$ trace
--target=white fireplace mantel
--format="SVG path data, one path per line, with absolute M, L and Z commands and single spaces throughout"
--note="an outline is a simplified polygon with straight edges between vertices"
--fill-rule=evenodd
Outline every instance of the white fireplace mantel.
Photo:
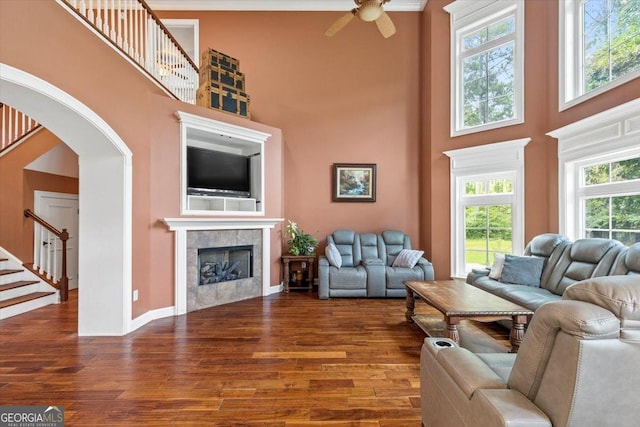
M 174 307 L 175 315 L 186 314 L 187 307 L 187 232 L 199 230 L 222 230 L 245 229 L 262 229 L 262 295 L 266 296 L 280 291 L 280 285 L 270 286 L 270 231 L 273 227 L 284 219 L 279 218 L 165 218 L 161 221 L 166 224 L 169 230 L 176 232 L 175 245 L 175 303 Z

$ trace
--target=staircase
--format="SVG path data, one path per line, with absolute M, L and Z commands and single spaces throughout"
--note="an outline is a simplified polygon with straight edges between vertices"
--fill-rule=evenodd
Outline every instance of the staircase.
M 19 260 L 7 252 L 0 248 L 0 320 L 4 319 L 36 309 L 51 304 L 57 304 L 59 301 L 59 294 L 58 290 L 39 278 L 38 276 L 24 268 Z

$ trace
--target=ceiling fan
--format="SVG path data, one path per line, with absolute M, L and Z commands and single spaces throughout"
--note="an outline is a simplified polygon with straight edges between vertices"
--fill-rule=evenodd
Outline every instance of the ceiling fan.
M 354 0 L 357 7 L 353 9 L 338 19 L 333 24 L 325 33 L 326 36 L 332 36 L 344 27 L 356 16 L 363 21 L 368 22 L 374 21 L 383 37 L 387 38 L 395 34 L 396 30 L 392 21 L 383 9 L 383 5 L 391 0 Z

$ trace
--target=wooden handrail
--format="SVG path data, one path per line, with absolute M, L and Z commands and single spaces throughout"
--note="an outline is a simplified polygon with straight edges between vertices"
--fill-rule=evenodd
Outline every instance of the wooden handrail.
M 68 302 L 68 285 L 69 279 L 67 275 L 67 253 L 66 255 L 67 242 L 69 235 L 67 229 L 58 230 L 58 229 L 40 217 L 29 209 L 24 209 L 24 216 L 27 218 L 31 218 L 36 222 L 58 237 L 62 243 L 62 251 L 60 287 L 60 298 L 61 302 Z
M 193 61 L 190 57 L 188 53 L 184 50 L 180 44 L 173 36 L 167 28 L 156 14 L 148 5 L 145 0 L 138 0 L 142 6 L 143 6 L 156 22 L 162 30 L 170 39 L 193 68 L 198 72 L 199 68 Z

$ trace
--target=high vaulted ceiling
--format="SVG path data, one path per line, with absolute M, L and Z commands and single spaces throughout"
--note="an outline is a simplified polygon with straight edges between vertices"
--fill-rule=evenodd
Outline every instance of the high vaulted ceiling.
M 214 10 L 259 11 L 348 11 L 355 7 L 354 0 L 147 0 L 147 2 L 153 10 Z M 384 9 L 389 12 L 398 11 L 422 11 L 428 0 L 392 0 L 384 5 Z

